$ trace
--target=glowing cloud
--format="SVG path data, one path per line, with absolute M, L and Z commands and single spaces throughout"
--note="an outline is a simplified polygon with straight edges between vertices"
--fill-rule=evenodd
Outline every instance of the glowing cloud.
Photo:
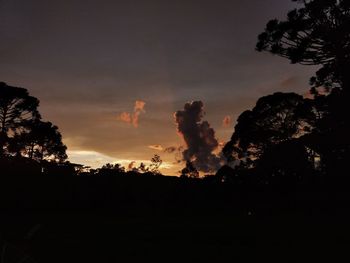
M 145 102 L 140 100 L 136 100 L 134 108 L 134 112 L 145 112 L 144 109 L 146 103 Z
M 154 150 L 163 151 L 164 150 L 162 146 L 160 145 L 150 145 L 147 147 Z
M 225 128 L 227 128 L 231 127 L 232 120 L 231 116 L 227 115 L 228 116 L 225 116 L 222 122 L 222 126 Z
M 136 100 L 133 113 L 123 112 L 118 116 L 118 120 L 126 123 L 133 124 L 133 125 L 136 129 L 138 126 L 139 121 L 139 117 L 141 113 L 145 113 L 145 102 L 140 100 Z
M 132 118 L 130 113 L 124 112 L 120 114 L 119 119 L 120 120 L 127 123 L 132 123 Z

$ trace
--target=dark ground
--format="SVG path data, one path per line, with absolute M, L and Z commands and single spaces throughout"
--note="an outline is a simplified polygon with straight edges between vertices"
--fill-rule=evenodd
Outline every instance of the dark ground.
M 161 260 L 165 262 L 255 262 L 263 260 L 283 262 L 315 262 L 321 260 L 333 262 L 348 262 L 350 248 L 350 217 L 346 191 L 326 191 L 320 188 L 306 191 L 305 189 L 271 189 L 264 188 L 238 189 L 231 185 L 217 184 L 158 177 L 154 178 L 24 178 L 1 179 L 1 226 L 2 262 L 125 262 Z

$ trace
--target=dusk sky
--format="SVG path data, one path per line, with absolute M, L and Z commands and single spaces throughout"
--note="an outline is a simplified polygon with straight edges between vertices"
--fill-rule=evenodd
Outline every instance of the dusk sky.
M 204 119 L 214 128 L 219 142 L 226 142 L 232 134 L 236 119 L 243 111 L 251 108 L 259 97 L 278 91 L 293 91 L 304 95 L 308 90 L 308 80 L 315 69 L 291 64 L 287 60 L 264 53 L 255 52 L 255 46 L 258 34 L 263 31 L 268 20 L 274 18 L 283 18 L 295 4 L 289 0 L 215 0 L 210 1 L 178 0 L 174 1 L 134 0 L 0 0 L 0 80 L 12 86 L 19 86 L 28 89 L 30 94 L 40 99 L 40 110 L 44 119 L 52 122 L 60 128 L 71 161 L 98 167 L 107 162 L 119 162 L 125 165 L 133 161 L 149 160 L 156 152 L 165 161 L 161 171 L 166 174 L 175 174 L 184 164 L 174 164 L 174 154 L 164 153 L 161 148 L 184 145 L 183 139 L 178 135 L 173 113 L 182 109 L 187 101 L 203 101 L 206 114 Z

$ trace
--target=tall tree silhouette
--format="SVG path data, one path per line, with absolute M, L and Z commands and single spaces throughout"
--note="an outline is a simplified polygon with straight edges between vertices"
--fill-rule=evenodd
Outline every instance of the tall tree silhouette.
M 279 21 L 276 19 L 269 21 L 264 32 L 259 35 L 259 40 L 257 44 L 257 50 L 261 51 L 265 50 L 277 55 L 287 58 L 293 63 L 299 63 L 305 65 L 321 65 L 321 68 L 317 71 L 316 76 L 311 79 L 311 83 L 314 87 L 312 92 L 316 93 L 316 88 L 321 86 L 329 88 L 349 89 L 350 78 L 348 72 L 350 65 L 350 2 L 346 0 L 292 0 L 301 4 L 300 8 L 292 10 L 288 14 L 287 20 L 283 21 Z
M 27 90 L 23 88 L 13 87 L 1 82 L 0 85 L 0 153 L 3 158 L 5 153 L 7 157 L 16 156 L 21 156 L 39 162 L 45 161 L 62 162 L 67 159 L 66 148 L 62 141 L 62 137 L 57 127 L 50 122 L 45 122 L 41 121 L 41 117 L 37 109 L 39 105 L 39 99 L 29 95 Z
M 223 152 L 228 161 L 241 161 L 247 168 L 251 167 L 255 167 L 256 161 L 263 155 L 265 151 L 273 146 L 301 136 L 311 131 L 313 124 L 314 116 L 313 118 L 312 104 L 301 96 L 294 93 L 276 93 L 260 98 L 257 102 L 253 110 L 248 110 L 244 112 L 239 116 L 237 125 L 231 139 L 224 147 Z
M 256 50 L 264 50 L 289 59 L 293 63 L 298 63 L 306 65 L 317 65 L 321 67 L 311 79 L 311 92 L 316 95 L 314 104 L 319 106 L 318 111 L 322 113 L 322 118 L 320 118 L 313 133 L 308 136 L 310 146 L 320 154 L 323 165 L 327 174 L 341 173 L 346 167 L 346 161 L 350 156 L 350 142 L 348 134 L 350 133 L 350 125 L 348 116 L 350 95 L 350 76 L 349 72 L 350 64 L 350 0 L 305 0 L 303 1 L 294 1 L 301 4 L 301 8 L 290 11 L 286 21 L 271 20 L 267 25 L 265 31 L 260 35 Z M 328 96 L 319 95 L 319 87 L 325 87 L 327 91 L 331 91 Z
M 31 120 L 40 119 L 40 115 L 37 109 L 39 102 L 37 98 L 30 96 L 27 90 L 23 88 L 8 86 L 6 83 L 0 82 L 0 156 L 2 156 L 6 150 L 9 140 L 9 136 L 17 133 L 17 131 L 26 121 Z
M 163 162 L 160 157 L 159 155 L 155 154 L 151 159 L 151 163 L 149 167 L 149 171 L 154 174 L 160 174 L 160 173 L 159 169 Z

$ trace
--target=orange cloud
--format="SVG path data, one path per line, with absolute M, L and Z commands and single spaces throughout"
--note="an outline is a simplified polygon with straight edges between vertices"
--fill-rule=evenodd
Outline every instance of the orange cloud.
M 173 153 L 179 149 L 179 147 L 171 146 L 166 148 L 165 147 L 164 152 L 169 153 Z
M 144 108 L 146 103 L 145 102 L 140 100 L 136 100 L 134 108 L 134 112 L 140 111 L 141 112 L 145 112 Z
M 147 147 L 154 150 L 163 151 L 164 150 L 162 146 L 160 145 L 150 145 Z
M 224 117 L 222 124 L 224 128 L 227 128 L 231 126 L 232 120 L 231 116 L 228 115 Z
M 224 147 L 226 143 L 222 141 L 219 142 L 219 147 Z
M 130 113 L 124 112 L 122 113 L 121 113 L 118 119 L 121 121 L 128 123 L 132 123 L 132 118 Z
M 118 120 L 126 123 L 133 124 L 133 125 L 136 129 L 138 127 L 139 119 L 140 114 L 145 112 L 144 108 L 146 103 L 145 102 L 140 100 L 136 100 L 135 103 L 134 107 L 134 111 L 133 113 L 123 112 L 118 116 Z

